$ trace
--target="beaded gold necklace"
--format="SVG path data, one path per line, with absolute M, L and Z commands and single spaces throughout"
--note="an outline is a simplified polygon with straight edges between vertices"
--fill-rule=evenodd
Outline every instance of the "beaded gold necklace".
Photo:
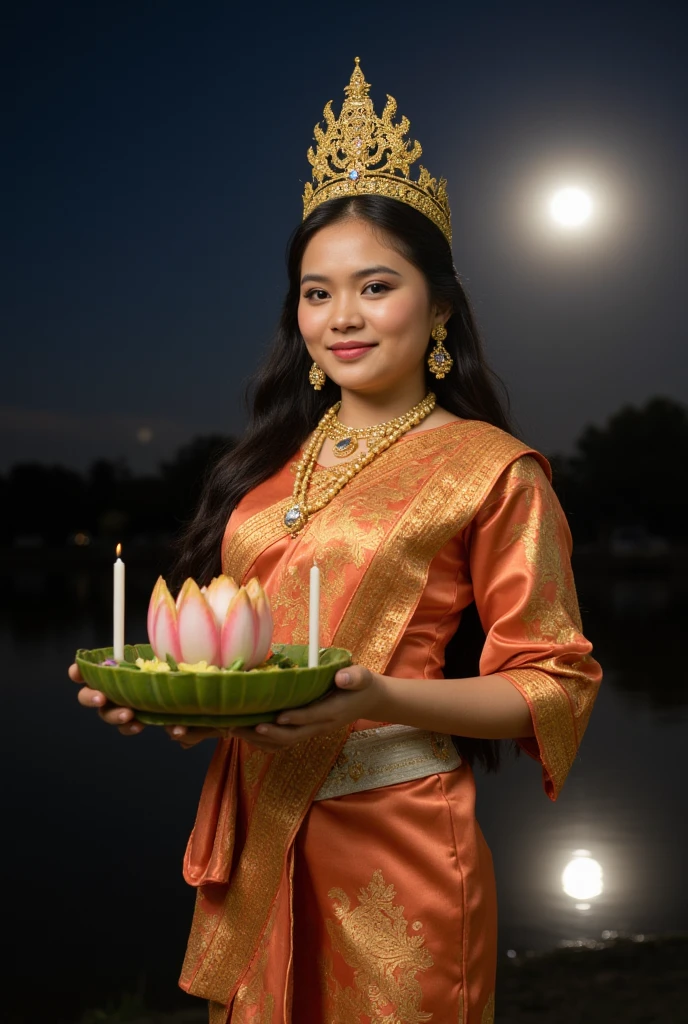
M 368 452 L 355 460 L 338 481 L 333 481 L 321 496 L 312 503 L 308 502 L 308 488 L 320 452 L 326 438 L 343 425 L 335 421 L 342 402 L 335 403 L 322 417 L 296 468 L 292 504 L 284 516 L 284 524 L 291 535 L 296 536 L 314 513 L 321 510 L 338 494 L 348 481 L 356 475 L 380 453 L 388 448 L 405 433 L 429 415 L 436 405 L 436 396 L 430 391 L 420 403 L 403 416 L 371 428 L 353 428 L 358 431 L 372 432 L 363 434 L 371 443 Z M 372 434 L 373 430 L 383 430 L 382 434 Z M 345 435 L 347 440 L 352 436 L 350 432 Z
M 338 458 L 345 458 L 358 449 L 360 439 L 375 443 L 393 434 L 398 428 L 402 428 L 409 422 L 414 426 L 414 417 L 427 406 L 429 395 L 405 414 L 382 423 L 367 427 L 352 428 L 341 423 L 337 416 L 333 416 L 322 425 L 326 438 L 333 441 L 333 454 Z

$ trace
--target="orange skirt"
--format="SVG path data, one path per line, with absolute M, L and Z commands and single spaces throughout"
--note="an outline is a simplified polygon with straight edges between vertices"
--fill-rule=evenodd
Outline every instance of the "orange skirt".
M 492 856 L 475 816 L 475 782 L 470 766 L 465 763 L 452 772 L 313 803 L 295 842 L 293 881 L 292 1021 L 296 1024 L 359 1024 L 383 1020 L 403 1024 L 493 1024 L 497 939 L 497 905 Z

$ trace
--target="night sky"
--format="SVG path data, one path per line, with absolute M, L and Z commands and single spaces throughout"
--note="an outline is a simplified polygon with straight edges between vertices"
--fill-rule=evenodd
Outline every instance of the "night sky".
M 244 423 L 243 387 L 269 342 L 285 290 L 284 251 L 289 234 L 301 219 L 303 183 L 311 177 L 306 152 L 326 101 L 333 98 L 336 115 L 357 54 L 379 114 L 390 92 L 425 150 L 421 162 L 447 179 L 453 219 L 455 263 L 477 311 L 491 363 L 508 384 L 521 434 L 545 452 L 568 451 L 587 422 L 601 423 L 625 403 L 641 403 L 656 393 L 688 401 L 685 313 L 688 146 L 686 131 L 686 5 L 678 3 L 348 3 L 248 4 L 188 2 L 36 3 L 24 0 L 2 27 L 6 99 L 2 248 L 2 372 L 0 376 L 0 472 L 21 459 L 85 467 L 97 456 L 125 457 L 136 470 L 150 469 L 193 435 L 238 432 Z M 568 233 L 549 222 L 545 203 L 558 187 L 571 184 L 588 189 L 597 208 L 587 228 Z M 148 444 L 136 439 L 142 427 L 153 434 Z

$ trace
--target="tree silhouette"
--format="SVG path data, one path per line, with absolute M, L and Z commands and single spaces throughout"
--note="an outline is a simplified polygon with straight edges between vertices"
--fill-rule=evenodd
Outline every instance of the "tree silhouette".
M 553 462 L 556 489 L 569 518 L 575 538 L 604 541 L 614 527 L 639 526 L 652 533 L 677 541 L 685 539 L 688 514 L 688 492 L 681 480 L 681 467 L 688 465 L 688 410 L 682 404 L 665 397 L 655 397 L 641 408 L 626 406 L 610 418 L 605 427 L 588 426 L 582 433 L 576 444 L 576 454 L 570 458 L 554 457 Z
M 232 438 L 221 435 L 206 435 L 195 438 L 188 444 L 180 448 L 172 461 L 161 465 L 162 479 L 169 504 L 168 512 L 173 518 L 177 526 L 191 516 L 199 499 L 203 482 L 213 466 L 221 456 L 235 446 L 236 442 Z
M 70 531 L 82 527 L 76 515 L 83 515 L 85 485 L 82 476 L 78 473 L 60 466 L 46 466 L 34 463 L 15 465 L 10 471 L 4 488 L 5 498 L 3 513 L 3 534 L 8 541 L 21 536 L 39 537 L 47 544 L 64 544 Z

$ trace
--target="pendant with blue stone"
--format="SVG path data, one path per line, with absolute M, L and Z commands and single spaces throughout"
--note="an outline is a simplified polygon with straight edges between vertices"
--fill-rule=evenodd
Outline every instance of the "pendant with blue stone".
M 299 505 L 297 503 L 288 509 L 284 517 L 284 524 L 290 531 L 295 532 L 305 524 L 305 517 Z
M 335 456 L 338 457 L 343 458 L 353 453 L 358 447 L 358 441 L 353 437 L 345 437 L 334 444 L 333 449 Z

